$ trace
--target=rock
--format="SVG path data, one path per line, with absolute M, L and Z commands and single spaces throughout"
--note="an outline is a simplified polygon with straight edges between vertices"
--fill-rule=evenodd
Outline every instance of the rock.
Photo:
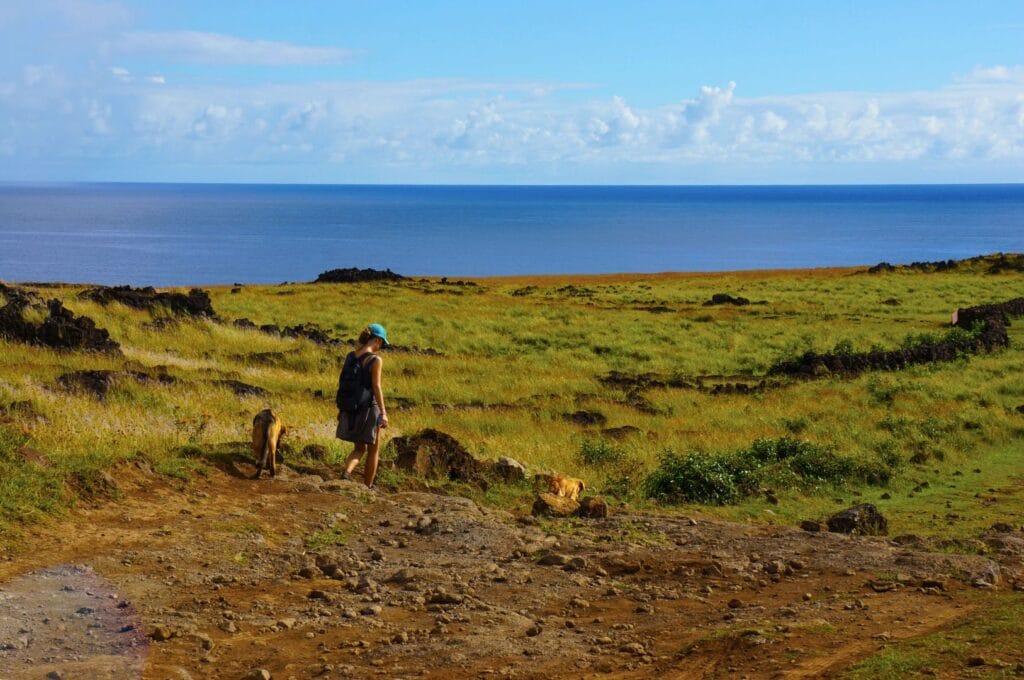
M 573 556 L 564 567 L 566 571 L 576 571 L 584 569 L 587 567 L 587 560 L 581 556 Z
M 65 373 L 58 377 L 57 382 L 62 389 L 73 392 L 86 392 L 101 400 L 106 398 L 110 390 L 114 385 L 118 377 L 118 372 L 110 370 L 82 370 Z
M 289 630 L 293 628 L 296 624 L 296 618 L 284 618 L 278 620 L 275 624 L 277 628 L 284 630 Z
M 257 669 L 252 671 L 245 676 L 243 680 L 271 680 L 272 677 L 270 671 L 263 669 Z
M 590 602 L 584 599 L 577 596 L 575 596 L 569 601 L 569 606 L 575 608 L 584 609 L 590 607 Z
M 1009 533 L 1014 531 L 1014 527 L 1010 524 L 1005 522 L 998 522 L 992 525 L 992 531 L 999 533 Z
M 866 503 L 853 506 L 837 513 L 828 519 L 828 527 L 830 532 L 862 535 L 887 535 L 888 531 L 887 520 L 873 504 Z
M 407 278 L 388 269 L 384 270 L 351 268 L 339 268 L 326 271 L 319 274 L 315 283 L 352 283 L 376 281 L 401 281 Z
M 824 526 L 821 522 L 809 520 L 805 520 L 800 523 L 800 528 L 805 531 L 810 532 L 820 532 L 824 530 Z
M 640 428 L 630 425 L 625 425 L 617 427 L 605 428 L 599 430 L 602 436 L 612 439 L 621 439 L 641 432 Z
M 580 506 L 578 502 L 570 498 L 557 496 L 545 492 L 538 494 L 532 508 L 532 515 L 537 516 L 562 517 L 568 517 L 576 513 Z
M 529 637 L 535 637 L 541 634 L 543 628 L 539 625 L 535 624 L 530 627 L 526 630 L 526 635 Z
M 166 626 L 158 625 L 153 627 L 147 636 L 157 642 L 161 642 L 169 640 L 174 636 L 173 631 Z
M 107 330 L 98 327 L 90 317 L 77 316 L 65 308 L 60 300 L 52 299 L 43 304 L 37 295 L 12 287 L 0 284 L 0 293 L 7 302 L 0 309 L 0 338 L 24 343 L 49 347 L 60 350 L 84 350 L 121 355 L 120 345 L 111 339 Z M 26 316 L 25 311 L 33 312 Z M 42 317 L 41 321 L 32 320 Z
M 646 655 L 646 650 L 643 645 L 637 642 L 633 642 L 625 644 L 620 647 L 620 651 L 630 653 L 639 656 Z
M 325 591 L 316 589 L 310 591 L 307 595 L 307 599 L 322 600 L 329 601 L 331 598 L 330 594 Z
M 428 428 L 413 435 L 397 437 L 391 440 L 390 446 L 394 448 L 396 467 L 424 478 L 467 482 L 486 490 L 489 485 L 482 475 L 484 466 L 478 461 L 455 439 L 446 433 Z
M 567 413 L 562 415 L 563 419 L 576 424 L 586 426 L 604 425 L 607 421 L 607 417 L 602 413 L 595 411 L 578 410 L 572 413 Z
M 64 675 L 59 671 L 56 670 L 48 672 L 46 676 L 46 680 L 64 680 Z
M 576 512 L 577 516 L 592 519 L 599 519 L 608 517 L 608 505 L 602 497 L 585 497 L 579 500 L 579 507 Z
M 270 394 L 263 388 L 236 380 L 230 379 L 212 380 L 212 384 L 229 389 L 237 396 L 243 397 L 248 396 L 262 397 Z
M 520 463 L 511 457 L 501 456 L 495 464 L 494 471 L 497 477 L 508 483 L 518 483 L 525 480 L 527 475 L 526 468 Z
M 732 598 L 726 605 L 731 609 L 735 609 L 742 608 L 743 604 L 742 601 L 736 598 Z
M 974 656 L 966 659 L 966 666 L 971 667 L 979 667 L 984 666 L 988 663 L 985 658 L 980 656 Z
M 463 595 L 456 593 L 451 593 L 439 588 L 427 598 L 427 604 L 457 605 L 464 602 L 465 598 Z
M 571 558 L 567 555 L 556 553 L 549 553 L 542 556 L 537 562 L 538 565 L 545 566 L 564 566 L 569 564 Z
M 117 286 L 115 287 L 99 287 L 85 290 L 78 296 L 104 305 L 116 302 L 137 309 L 161 309 L 176 314 L 198 317 L 216 318 L 210 297 L 206 291 L 194 287 L 188 294 L 157 292 L 153 287 L 135 288 L 128 286 Z
M 313 579 L 318 578 L 324 574 L 321 569 L 315 566 L 308 566 L 299 570 L 297 574 L 299 577 L 307 579 Z
M 379 616 L 382 612 L 382 607 L 378 605 L 371 605 L 364 607 L 361 611 L 360 609 L 360 614 L 364 616 Z
M 705 302 L 703 306 L 713 306 L 726 304 L 730 304 L 738 306 L 742 306 L 750 304 L 750 300 L 746 298 L 737 296 L 737 297 L 727 294 L 721 293 L 717 293 L 712 295 L 711 299 Z

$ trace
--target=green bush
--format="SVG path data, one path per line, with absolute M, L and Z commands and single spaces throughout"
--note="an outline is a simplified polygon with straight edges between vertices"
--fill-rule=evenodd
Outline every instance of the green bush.
M 624 454 L 622 450 L 614 446 L 602 438 L 592 440 L 587 438 L 582 442 L 578 456 L 580 460 L 584 465 L 591 466 L 600 466 L 619 462 L 624 459 Z
M 774 439 L 758 439 L 748 448 L 730 454 L 708 455 L 693 453 L 681 455 L 668 451 L 663 454 L 659 465 L 646 479 L 647 496 L 665 502 L 691 502 L 723 505 L 759 493 L 764 487 L 801 488 L 811 490 L 844 486 L 850 483 L 884 484 L 890 481 L 894 467 L 884 457 L 863 461 L 837 454 L 832 448 L 788 437 Z M 890 462 L 899 463 L 898 457 Z
M 672 451 L 666 451 L 661 456 L 659 466 L 646 478 L 647 496 L 669 503 L 689 502 L 722 505 L 734 502 L 739 499 L 740 493 L 734 481 L 732 471 L 721 458 L 694 453 L 679 455 Z

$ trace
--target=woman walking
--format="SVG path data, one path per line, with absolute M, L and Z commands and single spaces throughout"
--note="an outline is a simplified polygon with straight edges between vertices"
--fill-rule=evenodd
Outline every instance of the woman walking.
M 336 402 L 339 409 L 337 438 L 354 443 L 354 448 L 346 463 L 342 478 L 349 479 L 363 456 L 367 456 L 364 471 L 364 481 L 369 488 L 373 489 L 379 461 L 379 429 L 388 427 L 389 422 L 384 402 L 381 384 L 382 368 L 382 358 L 377 354 L 381 348 L 389 345 L 385 328 L 375 323 L 362 330 L 358 340 L 358 348 L 347 355 L 341 372 Z

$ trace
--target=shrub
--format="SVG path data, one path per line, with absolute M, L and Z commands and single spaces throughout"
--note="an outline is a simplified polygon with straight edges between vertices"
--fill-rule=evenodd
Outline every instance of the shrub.
M 774 439 L 758 439 L 749 447 L 731 454 L 707 455 L 691 453 L 682 456 L 670 451 L 663 453 L 659 466 L 647 477 L 646 490 L 648 496 L 666 502 L 694 502 L 720 505 L 735 502 L 746 496 L 755 495 L 767 486 L 815 489 L 821 486 L 840 487 L 852 482 L 875 484 L 884 484 L 890 480 L 894 467 L 881 457 L 871 461 L 861 461 L 838 454 L 830 447 L 788 437 Z
M 612 463 L 620 462 L 624 457 L 623 451 L 602 438 L 592 440 L 587 438 L 582 442 L 578 457 L 583 464 L 589 466 L 600 466 Z
M 669 503 L 690 502 L 722 505 L 735 502 L 740 495 L 733 478 L 732 471 L 724 461 L 717 457 L 693 453 L 680 455 L 670 450 L 661 455 L 659 466 L 648 477 L 646 483 L 647 496 Z

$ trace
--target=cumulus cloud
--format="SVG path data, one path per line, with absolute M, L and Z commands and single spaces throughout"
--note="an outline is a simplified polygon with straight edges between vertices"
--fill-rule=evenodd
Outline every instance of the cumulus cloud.
M 336 47 L 305 46 L 279 41 L 246 39 L 235 36 L 217 33 L 193 31 L 131 31 L 123 34 L 115 44 L 116 49 L 123 53 L 155 56 L 171 61 L 180 61 L 210 64 L 256 65 L 264 66 L 319 65 L 340 64 L 351 60 L 355 55 L 354 51 Z
M 663 105 L 639 106 L 620 96 L 562 95 L 564 84 L 443 79 L 390 82 L 323 81 L 303 83 L 214 85 L 183 82 L 139 70 L 127 58 L 93 71 L 66 72 L 50 64 L 26 65 L 15 77 L 0 83 L 0 144 L 0 177 L 13 177 L 26 162 L 42 159 L 134 159 L 140 170 L 205 165 L 288 167 L 295 173 L 278 179 L 300 181 L 306 171 L 323 178 L 344 170 L 346 179 L 361 180 L 360 172 L 383 181 L 434 181 L 440 176 L 468 182 L 485 176 L 510 181 L 535 181 L 537 168 L 546 168 L 554 181 L 578 182 L 581 174 L 607 182 L 631 179 L 630 168 L 644 168 L 648 181 L 671 181 L 686 169 L 725 168 L 717 181 L 729 181 L 731 169 L 760 168 L 765 182 L 775 180 L 774 169 L 799 166 L 819 169 L 849 168 L 848 181 L 874 181 L 856 168 L 959 168 L 965 163 L 1017 165 L 1024 163 L 1024 89 L 1015 79 L 1018 67 L 991 67 L 966 80 L 954 77 L 948 86 L 926 91 L 873 93 L 831 92 L 769 97 L 744 97 L 738 83 L 708 84 Z

